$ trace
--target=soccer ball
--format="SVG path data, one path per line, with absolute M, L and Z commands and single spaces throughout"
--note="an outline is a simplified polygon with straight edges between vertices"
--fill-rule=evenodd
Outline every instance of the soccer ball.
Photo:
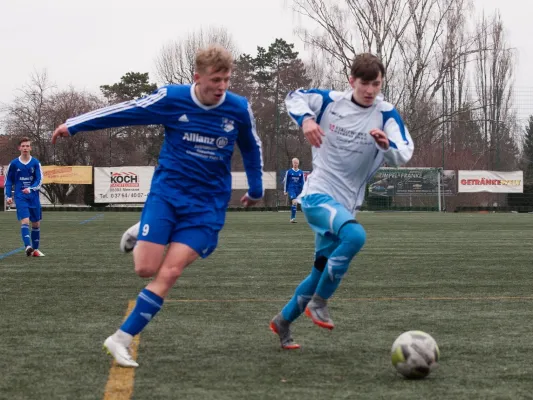
M 426 333 L 421 331 L 408 331 L 401 334 L 394 342 L 392 346 L 391 353 L 392 364 L 400 374 L 408 378 L 415 379 L 426 378 L 437 365 L 440 355 L 439 349 L 437 344 L 433 337 Z

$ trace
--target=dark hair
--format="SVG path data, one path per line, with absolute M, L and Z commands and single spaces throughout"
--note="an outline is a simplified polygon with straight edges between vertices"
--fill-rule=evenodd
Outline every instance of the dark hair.
M 23 142 L 31 142 L 30 138 L 26 137 L 21 137 L 23 138 L 20 138 L 18 143 L 19 147 Z
M 371 81 L 377 79 L 380 72 L 382 77 L 386 76 L 385 75 L 385 69 L 383 64 L 380 59 L 376 56 L 372 54 L 368 53 L 361 53 L 356 56 L 352 64 L 351 69 L 351 76 L 354 78 L 359 78 L 365 81 Z

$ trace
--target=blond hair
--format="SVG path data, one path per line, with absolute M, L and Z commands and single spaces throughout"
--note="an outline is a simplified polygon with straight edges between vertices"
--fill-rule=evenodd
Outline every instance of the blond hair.
M 233 62 L 234 62 L 232 54 L 226 49 L 219 45 L 210 45 L 208 48 L 199 49 L 196 55 L 195 66 L 196 72 L 206 72 L 209 67 L 213 67 L 211 72 L 221 72 L 231 71 L 233 68 Z

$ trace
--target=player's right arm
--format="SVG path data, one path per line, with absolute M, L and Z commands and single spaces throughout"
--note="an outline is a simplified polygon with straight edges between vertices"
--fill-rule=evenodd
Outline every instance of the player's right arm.
M 167 120 L 172 111 L 169 106 L 169 102 L 168 95 L 169 87 L 161 87 L 149 95 L 139 99 L 128 101 L 100 109 L 68 119 L 66 123 L 57 128 L 52 137 L 52 143 L 56 142 L 57 137 L 62 136 L 72 136 L 79 132 L 96 130 L 124 126 L 143 125 L 164 124 Z
M 13 203 L 12 202 L 12 188 L 15 183 L 15 167 L 14 169 L 11 162 L 7 168 L 7 172 L 5 176 L 5 194 L 6 202 L 9 204 Z
M 285 176 L 283 183 L 284 181 L 284 194 L 286 195 L 288 192 L 288 174 L 289 170 L 287 170 Z
M 327 105 L 333 101 L 330 95 L 331 91 L 327 90 L 313 89 L 306 90 L 301 89 L 288 93 L 285 101 L 287 110 L 290 116 L 296 124 L 302 128 L 305 136 L 312 146 L 320 147 L 322 141 L 322 137 L 324 133 L 319 124 Z

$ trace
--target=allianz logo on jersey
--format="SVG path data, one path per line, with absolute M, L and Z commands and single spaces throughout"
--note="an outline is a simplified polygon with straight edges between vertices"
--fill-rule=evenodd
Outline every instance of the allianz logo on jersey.
M 19 177 L 19 180 L 22 181 L 33 181 L 34 177 L 32 176 L 30 177 Z
M 196 143 L 200 143 L 215 146 L 219 148 L 224 148 L 228 143 L 228 138 L 224 137 L 215 138 L 203 136 L 197 133 L 185 132 L 183 138 L 183 140 Z

